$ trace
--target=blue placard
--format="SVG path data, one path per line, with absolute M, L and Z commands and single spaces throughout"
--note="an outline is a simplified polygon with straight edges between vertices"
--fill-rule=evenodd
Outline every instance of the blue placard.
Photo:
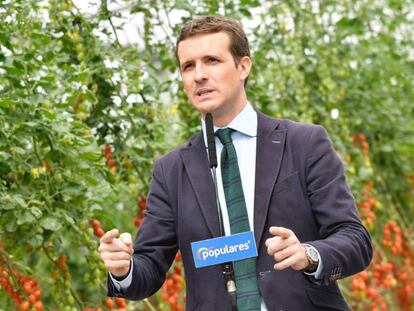
M 257 251 L 253 231 L 249 231 L 228 236 L 194 242 L 191 245 L 196 268 L 219 264 L 226 262 L 235 261 L 257 256 Z

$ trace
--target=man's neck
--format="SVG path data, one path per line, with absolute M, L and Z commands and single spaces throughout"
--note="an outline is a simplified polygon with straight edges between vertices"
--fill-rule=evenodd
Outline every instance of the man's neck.
M 247 99 L 242 103 L 244 104 L 239 105 L 234 109 L 231 111 L 221 111 L 216 113 L 213 113 L 213 121 L 215 126 L 222 128 L 226 127 L 233 120 L 241 113 L 246 106 L 247 104 Z

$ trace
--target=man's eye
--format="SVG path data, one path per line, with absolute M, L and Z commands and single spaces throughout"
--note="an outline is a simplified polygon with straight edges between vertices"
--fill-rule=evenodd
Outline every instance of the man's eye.
M 187 64 L 183 66 L 183 71 L 185 71 L 191 68 L 193 66 L 191 64 Z
M 209 58 L 208 62 L 209 60 L 209 63 L 216 63 L 219 61 L 217 59 L 213 58 Z

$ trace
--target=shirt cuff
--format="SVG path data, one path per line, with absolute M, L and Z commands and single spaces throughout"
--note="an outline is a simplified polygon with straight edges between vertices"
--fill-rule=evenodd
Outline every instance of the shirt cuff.
M 126 289 L 131 285 L 132 281 L 133 263 L 131 258 L 131 261 L 130 270 L 128 274 L 124 279 L 120 280 L 115 279 L 115 278 L 110 272 L 109 275 L 115 287 L 118 291 L 125 289 Z
M 319 260 L 318 266 L 315 272 L 311 273 L 303 272 L 306 274 L 313 277 L 318 280 L 322 279 L 322 274 L 321 276 L 323 269 L 323 262 L 321 257 L 318 251 L 314 246 L 310 245 L 316 252 L 318 256 Z

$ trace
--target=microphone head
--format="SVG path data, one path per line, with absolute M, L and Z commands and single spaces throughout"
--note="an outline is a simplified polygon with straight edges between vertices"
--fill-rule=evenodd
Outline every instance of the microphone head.
M 216 150 L 215 139 L 213 123 L 213 118 L 211 113 L 207 113 L 205 116 L 206 133 L 207 139 L 208 151 L 209 155 L 210 167 L 217 167 L 217 159 Z

